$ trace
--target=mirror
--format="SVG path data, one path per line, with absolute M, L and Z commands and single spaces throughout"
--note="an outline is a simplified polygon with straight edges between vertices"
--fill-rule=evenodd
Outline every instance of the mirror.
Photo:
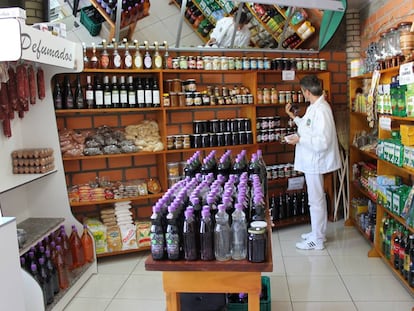
M 14 18 L 9 18 L 1 19 L 0 17 L 0 29 L 4 29 L 0 33 L 0 42 L 7 42 L 7 48 L 0 49 L 0 61 L 15 61 L 20 59 L 22 51 L 21 47 L 20 34 L 20 24 L 18 20 Z M 3 31 L 6 29 L 8 31 Z
M 175 48 L 190 48 L 181 43 L 182 24 L 187 23 L 200 38 L 202 43 L 196 47 L 191 48 L 204 49 L 208 48 L 209 38 L 216 23 L 223 18 L 228 19 L 227 25 L 231 24 L 230 33 L 227 29 L 225 34 L 227 42 L 232 42 L 223 45 L 217 44 L 212 46 L 226 49 L 230 47 L 239 50 L 243 48 L 251 49 L 292 50 L 296 52 L 303 50 L 320 50 L 330 39 L 340 24 L 346 8 L 346 0 L 333 0 L 313 1 L 294 0 L 290 1 L 280 0 L 257 0 L 262 3 L 246 2 L 242 1 L 237 3 L 232 1 L 220 0 L 170 0 L 180 9 L 181 17 L 178 27 Z M 242 27 L 250 30 L 250 38 L 248 46 L 241 46 L 237 45 L 239 34 L 233 24 L 238 25 L 243 13 L 247 16 L 249 23 Z M 274 3 L 290 2 L 289 6 L 282 6 Z M 292 4 L 302 4 L 301 8 L 292 6 Z M 329 9 L 323 12 L 322 8 Z M 225 16 L 233 16 L 233 22 L 230 17 Z

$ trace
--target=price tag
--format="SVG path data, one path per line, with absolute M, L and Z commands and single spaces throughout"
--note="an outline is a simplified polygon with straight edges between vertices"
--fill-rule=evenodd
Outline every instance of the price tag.
M 379 122 L 379 124 L 380 128 L 388 131 L 391 131 L 391 118 L 387 117 L 380 117 Z
M 305 181 L 304 176 L 300 176 L 298 177 L 289 178 L 288 181 L 288 186 L 287 190 L 299 190 L 303 189 Z
M 295 79 L 295 71 L 293 70 L 283 70 L 282 73 L 282 80 L 285 81 L 291 81 Z
M 401 85 L 405 85 L 414 83 L 414 76 L 413 67 L 414 63 L 413 62 L 409 62 L 411 63 L 408 63 L 400 65 L 399 74 L 399 84 Z

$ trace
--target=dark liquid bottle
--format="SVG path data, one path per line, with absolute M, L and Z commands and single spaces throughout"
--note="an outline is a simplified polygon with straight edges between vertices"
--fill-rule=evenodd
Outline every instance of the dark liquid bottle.
M 60 85 L 58 81 L 56 81 L 54 89 L 53 94 L 54 105 L 55 109 L 63 109 L 63 96 Z
M 47 298 L 46 293 L 47 291 L 44 279 L 43 279 L 38 271 L 37 265 L 36 264 L 32 264 L 31 267 L 31 273 L 33 277 L 37 282 L 40 286 L 43 294 L 43 299 L 45 306 L 47 303 Z
M 59 282 L 56 268 L 53 262 L 52 261 L 51 254 L 50 250 L 46 249 L 45 254 L 46 261 L 45 262 L 46 267 L 49 272 L 53 286 L 53 290 L 54 294 L 57 294 L 59 291 Z
M 105 108 L 111 108 L 112 106 L 112 95 L 111 88 L 109 82 L 109 78 L 108 76 L 104 76 L 103 85 L 104 107 Z
M 67 266 L 66 266 L 62 249 L 60 245 L 56 245 L 56 265 L 58 273 L 59 285 L 60 289 L 64 289 L 68 288 L 69 285 L 68 276 Z
M 86 88 L 85 92 L 86 106 L 88 109 L 93 109 L 94 107 L 94 89 L 92 83 L 91 76 L 87 76 L 87 81 Z
M 137 81 L 137 87 L 136 91 L 137 99 L 137 106 L 140 108 L 144 108 L 145 106 L 145 93 L 141 78 L 138 78 Z
M 151 246 L 151 252 L 153 260 L 160 260 L 164 259 L 165 255 L 165 243 L 164 234 L 160 209 L 156 205 L 153 208 L 153 213 L 151 217 L 151 226 L 150 230 Z
M 156 78 L 153 79 L 152 90 L 152 106 L 155 107 L 160 107 L 160 92 L 157 80 Z
M 136 94 L 135 87 L 133 82 L 133 78 L 132 76 L 128 76 L 128 103 L 130 108 L 134 108 L 137 106 L 136 103 Z
M 95 100 L 95 108 L 103 108 L 104 106 L 104 102 L 103 87 L 101 83 L 101 80 L 97 77 L 95 77 L 95 90 L 94 94 Z
M 73 225 L 72 226 L 72 230 L 71 234 L 69 238 L 69 242 L 72 255 L 73 265 L 74 269 L 80 267 L 84 265 L 84 255 L 83 250 L 82 243 L 78 234 L 77 228 Z
M 201 213 L 202 215 L 200 226 L 200 259 L 206 261 L 215 260 L 214 253 L 214 227 L 213 223 L 211 219 L 210 212 L 207 210 L 203 209 Z
M 184 258 L 190 261 L 198 259 L 198 251 L 196 235 L 196 223 L 194 218 L 193 211 L 188 208 L 185 212 L 185 219 L 183 229 L 183 236 L 184 254 Z
M 119 89 L 117 80 L 117 76 L 112 76 L 112 82 L 111 93 L 112 107 L 117 108 L 121 107 L 120 106 L 120 102 Z
M 145 107 L 152 107 L 153 103 L 152 91 L 150 79 L 151 78 L 147 78 L 145 84 L 144 92 L 145 94 Z
M 54 291 L 53 284 L 50 273 L 46 266 L 45 262 L 45 258 L 41 257 L 40 259 L 39 257 L 39 273 L 42 278 L 44 282 L 44 286 L 43 290 L 45 291 L 46 303 L 47 305 L 51 304 L 54 300 Z
M 78 74 L 76 87 L 75 92 L 75 96 L 74 94 L 76 107 L 78 109 L 84 109 L 85 107 L 84 92 L 80 81 L 80 77 Z
M 71 87 L 70 80 L 68 76 L 65 76 L 64 81 L 64 92 L 63 96 L 64 100 L 64 107 L 67 109 L 73 109 L 74 107 L 74 98 L 73 93 Z
M 167 248 L 167 255 L 169 260 L 179 260 L 180 258 L 180 239 L 179 230 L 177 224 L 177 218 L 175 214 L 174 216 L 175 210 L 169 208 L 169 212 L 167 216 L 167 228 L 165 236 Z
M 125 76 L 121 76 L 120 79 L 119 91 L 120 95 L 120 104 L 121 108 L 127 108 L 128 106 L 128 92 L 127 87 L 125 81 Z

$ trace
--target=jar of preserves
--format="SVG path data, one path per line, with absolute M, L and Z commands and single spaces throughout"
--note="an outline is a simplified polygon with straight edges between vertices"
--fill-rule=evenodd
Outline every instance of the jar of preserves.
M 186 96 L 185 92 L 179 92 L 177 93 L 178 95 L 178 106 L 183 107 L 186 105 Z
M 263 90 L 260 88 L 258 88 L 257 91 L 257 104 L 263 104 Z
M 250 61 L 248 57 L 243 57 L 242 60 L 242 69 L 245 70 L 249 70 L 250 68 Z
M 212 70 L 221 70 L 221 65 L 220 58 L 217 56 L 213 56 L 212 61 Z
M 296 70 L 300 71 L 303 70 L 302 61 L 302 59 L 300 58 L 296 58 L 295 63 L 296 61 Z
M 180 69 L 184 69 L 184 70 L 188 69 L 188 61 L 187 56 L 180 56 L 179 63 L 179 67 Z
M 221 70 L 227 70 L 229 69 L 228 66 L 229 68 L 228 63 L 228 58 L 226 56 L 222 56 L 220 59 L 220 62 Z
M 242 63 L 242 59 L 239 57 L 235 57 L 235 69 L 237 70 L 241 70 L 243 67 Z
M 320 64 L 319 69 L 325 71 L 323 70 L 327 70 L 327 65 L 326 60 L 322 58 L 323 59 L 318 60 L 320 61 Z
M 179 58 L 173 58 L 172 61 L 172 69 L 179 69 L 180 67 L 180 62 Z
M 308 59 L 304 58 L 302 58 L 302 69 L 305 71 L 309 70 L 309 64 Z
M 200 70 L 204 69 L 204 62 L 202 56 L 197 56 L 196 61 L 196 68 Z
M 194 93 L 190 92 L 186 92 L 185 95 L 185 105 L 188 106 L 193 106 L 194 104 Z
M 230 70 L 234 70 L 235 68 L 235 62 L 234 57 L 228 57 L 228 69 Z
M 205 56 L 203 57 L 204 65 L 204 69 L 207 70 L 212 70 L 212 58 L 209 56 Z
M 188 69 L 196 69 L 196 58 L 195 60 L 194 56 L 188 56 Z
M 278 102 L 278 94 L 276 88 L 271 88 L 271 93 L 270 97 L 271 95 L 270 102 L 272 104 L 277 104 Z
M 257 68 L 257 58 L 255 57 L 250 57 L 250 69 L 252 70 L 256 70 Z M 246 69 L 245 67 L 244 69 Z
M 279 104 L 285 104 L 286 102 L 286 92 L 284 91 L 279 91 L 279 96 L 278 100 Z
M 194 105 L 197 106 L 201 106 L 203 104 L 202 97 L 200 92 L 194 92 Z
M 170 103 L 171 107 L 175 107 L 179 106 L 178 93 L 176 92 L 171 92 L 169 93 L 170 97 Z
M 270 104 L 270 90 L 267 88 L 263 88 L 263 104 Z
M 263 69 L 266 70 L 270 70 L 271 68 L 271 62 L 269 58 L 268 57 L 264 57 L 263 60 Z
M 285 102 L 288 103 L 292 103 L 292 95 L 291 91 L 286 91 L 285 94 Z
M 164 93 L 163 96 L 163 106 L 165 107 L 169 107 L 170 105 L 170 95 L 168 93 Z

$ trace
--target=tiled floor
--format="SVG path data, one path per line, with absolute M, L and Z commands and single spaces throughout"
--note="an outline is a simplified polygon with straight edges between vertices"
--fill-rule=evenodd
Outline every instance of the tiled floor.
M 167 41 L 171 47 L 176 46 L 177 34 L 180 17 L 180 10 L 173 4 L 169 5 L 169 0 L 151 0 L 150 14 L 138 22 L 131 40 L 137 39 L 141 44 L 145 39 L 151 44 L 155 41 L 162 42 Z M 71 14 L 71 9 L 61 0 L 62 6 L 62 11 L 66 17 L 62 20 L 67 26 L 67 39 L 78 42 L 84 42 L 89 46 L 92 42 L 99 44 L 102 39 L 99 35 L 94 37 L 91 36 L 88 31 L 80 22 L 80 12 L 75 19 Z M 192 28 L 190 28 L 186 22 L 183 22 L 180 40 L 180 46 L 183 47 L 197 46 L 202 45 L 202 41 Z M 85 0 L 81 0 L 79 8 L 90 5 L 89 1 Z
M 309 230 L 309 225 L 301 225 L 274 231 L 272 235 L 272 245 L 274 272 L 264 274 L 270 276 L 271 294 L 271 310 L 284 311 L 390 311 L 410 311 L 414 304 L 414 299 L 379 258 L 367 258 L 367 252 L 371 247 L 353 227 L 344 227 L 343 222 L 328 223 L 328 240 L 324 251 L 301 251 L 294 248 L 300 234 Z M 148 252 L 108 258 L 103 258 L 98 261 L 98 274 L 93 276 L 83 287 L 67 307 L 65 311 L 92 311 L 96 310 L 119 311 L 139 310 L 158 311 L 165 311 L 165 298 L 163 293 L 161 272 L 145 271 L 144 263 Z

